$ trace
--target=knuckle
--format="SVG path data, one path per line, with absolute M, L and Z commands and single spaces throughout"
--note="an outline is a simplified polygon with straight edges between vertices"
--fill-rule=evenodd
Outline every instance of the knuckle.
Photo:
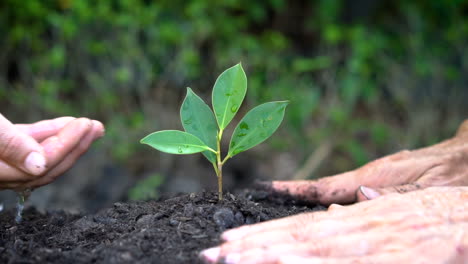
M 406 149 L 401 151 L 400 151 L 389 156 L 388 155 L 388 160 L 391 161 L 395 161 L 402 160 L 407 158 L 411 155 L 412 151 Z
M 407 191 L 407 189 L 405 187 L 401 186 L 392 186 L 392 189 L 396 192 L 402 194 L 402 193 L 406 193 Z
M 0 155 L 3 157 L 12 157 L 16 156 L 16 154 L 17 150 L 20 145 L 21 141 L 20 140 L 19 141 L 17 136 L 7 135 L 0 135 Z
M 462 163 L 468 161 L 468 154 L 461 152 L 457 151 L 453 151 L 448 154 L 442 155 L 439 157 L 439 161 L 432 169 L 440 166 L 449 168 L 451 167 L 455 167 L 459 164 L 464 164 Z
M 407 159 L 412 155 L 412 151 L 406 149 L 396 153 L 380 158 L 371 162 L 366 165 L 366 167 L 372 167 L 374 168 L 383 166 L 387 166 L 390 164 L 389 163 Z

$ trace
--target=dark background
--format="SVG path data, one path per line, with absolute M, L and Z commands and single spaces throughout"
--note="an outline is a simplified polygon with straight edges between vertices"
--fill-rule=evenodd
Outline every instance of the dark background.
M 451 136 L 462 120 L 468 117 L 468 52 L 468 1 L 414 0 L 361 0 L 357 1 L 325 0 L 316 1 L 178 0 L 163 1 L 135 0 L 98 1 L 86 0 L 2 0 L 0 6 L 0 112 L 15 123 L 26 123 L 65 115 L 84 116 L 100 120 L 106 125 L 107 133 L 68 173 L 52 184 L 35 191 L 30 202 L 41 208 L 59 208 L 69 210 L 96 210 L 119 200 L 157 197 L 163 194 L 216 188 L 216 178 L 211 166 L 201 155 L 175 156 L 161 153 L 138 143 L 147 133 L 164 129 L 181 129 L 178 113 L 188 85 L 208 103 L 215 79 L 225 69 L 241 61 L 249 78 L 247 96 L 237 120 L 251 107 L 270 100 L 291 100 L 282 126 L 267 142 L 230 160 L 225 168 L 225 186 L 227 190 L 248 186 L 254 179 L 292 179 L 315 178 L 350 170 L 378 157 L 406 148 L 410 149 L 428 145 Z

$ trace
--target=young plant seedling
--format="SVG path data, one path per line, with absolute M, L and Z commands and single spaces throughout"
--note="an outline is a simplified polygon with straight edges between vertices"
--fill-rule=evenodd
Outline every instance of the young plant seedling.
M 152 133 L 142 139 L 141 143 L 146 144 L 160 151 L 173 154 L 191 154 L 200 152 L 212 163 L 218 179 L 218 192 L 219 200 L 222 200 L 222 168 L 226 161 L 234 156 L 255 146 L 267 139 L 277 130 L 283 119 L 288 101 L 279 101 L 264 103 L 250 110 L 241 120 L 234 130 L 230 140 L 229 149 L 225 157 L 222 157 L 221 146 L 221 141 L 224 131 L 236 114 L 245 97 L 247 88 L 247 78 L 240 63 L 226 70 L 217 78 L 212 91 L 212 104 L 214 113 L 206 103 L 189 88 L 180 110 L 181 121 L 185 131 L 171 130 L 165 130 Z

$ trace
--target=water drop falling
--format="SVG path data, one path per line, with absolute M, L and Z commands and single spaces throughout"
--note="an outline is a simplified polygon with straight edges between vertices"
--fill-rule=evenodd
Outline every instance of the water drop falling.
M 3 203 L 0 203 L 0 212 L 3 211 L 4 207 Z
M 15 220 L 17 224 L 21 223 L 22 219 L 22 213 L 24 209 L 24 205 L 30 195 L 32 190 L 28 188 L 17 192 L 18 199 L 17 204 L 17 211 L 16 215 Z
M 233 105 L 231 108 L 231 112 L 234 113 L 237 111 L 238 107 L 237 105 Z

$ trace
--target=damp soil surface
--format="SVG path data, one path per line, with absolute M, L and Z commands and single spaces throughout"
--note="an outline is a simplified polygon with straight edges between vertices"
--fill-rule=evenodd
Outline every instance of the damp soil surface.
M 298 213 L 325 209 L 321 206 L 299 205 L 286 198 L 272 196 L 263 191 L 244 190 L 234 194 L 226 194 L 223 201 L 219 202 L 215 193 L 209 192 L 193 193 L 156 201 L 138 202 L 119 202 L 94 214 L 70 214 L 60 211 L 41 213 L 33 208 L 26 209 L 23 214 L 23 221 L 19 224 L 14 223 L 15 211 L 0 212 L 0 263 L 202 263 L 198 258 L 199 252 L 203 249 L 218 245 L 220 234 L 226 229 L 292 215 Z

